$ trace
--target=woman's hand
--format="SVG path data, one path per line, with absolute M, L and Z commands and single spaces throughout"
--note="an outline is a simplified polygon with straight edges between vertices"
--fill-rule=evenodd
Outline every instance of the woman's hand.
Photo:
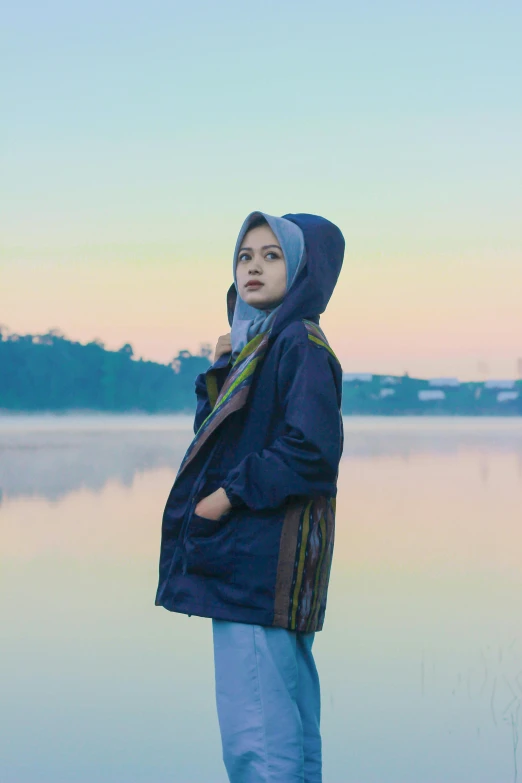
M 226 334 L 219 337 L 218 340 L 215 351 L 214 362 L 223 354 L 228 352 L 232 352 L 231 338 L 231 334 L 230 332 Z
M 224 514 L 232 508 L 224 489 L 220 487 L 214 492 L 200 500 L 195 507 L 194 511 L 197 515 L 214 520 L 218 519 Z

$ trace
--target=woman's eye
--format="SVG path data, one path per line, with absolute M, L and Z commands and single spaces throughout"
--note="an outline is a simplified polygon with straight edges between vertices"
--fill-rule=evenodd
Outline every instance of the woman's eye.
M 250 257 L 249 254 L 245 253 L 243 253 L 238 256 L 238 260 L 241 261 L 249 258 Z
M 266 256 L 267 258 L 271 257 L 276 259 L 279 257 L 277 253 L 273 252 L 268 252 Z

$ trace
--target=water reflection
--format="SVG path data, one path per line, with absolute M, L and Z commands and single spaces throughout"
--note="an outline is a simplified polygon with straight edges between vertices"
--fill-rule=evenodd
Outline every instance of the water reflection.
M 159 468 L 168 468 L 175 474 L 185 451 L 193 436 L 191 416 L 94 416 L 0 416 L 0 501 L 20 497 L 41 497 L 55 501 L 74 491 L 82 489 L 100 493 L 112 479 L 124 486 L 131 487 L 137 475 Z M 479 455 L 479 469 L 482 480 L 487 482 L 489 473 L 488 455 L 492 453 L 517 454 L 519 459 L 519 473 L 522 477 L 522 421 L 515 419 L 410 418 L 388 419 L 380 417 L 345 417 L 345 433 L 344 460 L 377 459 L 396 457 L 406 461 L 424 454 L 450 455 L 472 450 Z
M 183 416 L 147 416 L 23 417 L 0 417 L 0 500 L 22 497 L 41 497 L 55 501 L 74 491 L 84 489 L 100 493 L 112 479 L 127 487 L 131 487 L 137 475 L 158 468 L 170 468 L 174 474 L 193 435 L 192 418 Z
M 522 775 L 522 752 L 517 745 L 522 726 L 522 420 L 411 419 L 398 420 L 346 418 L 346 446 L 339 477 L 336 546 L 326 623 L 314 646 L 322 680 L 325 783 L 510 783 Z M 5 495 L 0 511 L 0 549 L 2 553 L 0 705 L 0 780 L 12 783 L 225 783 L 214 704 L 210 623 L 206 619 L 173 614 L 154 606 L 161 517 L 164 501 L 192 433 L 190 417 L 17 418 L 0 420 L 0 482 Z

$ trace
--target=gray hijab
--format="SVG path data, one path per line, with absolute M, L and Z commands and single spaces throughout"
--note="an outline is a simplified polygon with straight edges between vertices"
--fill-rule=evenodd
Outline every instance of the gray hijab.
M 241 297 L 239 293 L 236 275 L 236 263 L 239 249 L 250 226 L 256 218 L 263 217 L 277 238 L 282 249 L 286 261 L 287 281 L 285 296 L 289 291 L 297 276 L 306 263 L 306 258 L 304 236 L 300 228 L 294 223 L 284 218 L 268 215 L 257 210 L 248 215 L 243 224 L 239 233 L 234 252 L 233 263 L 233 273 L 237 296 L 231 331 L 231 338 L 232 350 L 231 359 L 233 363 L 241 351 L 255 336 L 270 329 L 274 322 L 282 302 L 272 309 L 261 310 L 246 303 Z

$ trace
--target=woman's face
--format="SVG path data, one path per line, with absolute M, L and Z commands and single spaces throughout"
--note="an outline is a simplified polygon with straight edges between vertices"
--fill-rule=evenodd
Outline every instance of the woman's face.
M 287 273 L 285 259 L 281 248 L 275 235 L 267 224 L 263 224 L 248 231 L 245 236 L 239 249 L 236 262 L 236 277 L 239 294 L 244 301 L 252 306 L 262 310 L 272 308 L 279 304 L 286 292 Z M 255 282 L 259 285 L 248 285 Z

